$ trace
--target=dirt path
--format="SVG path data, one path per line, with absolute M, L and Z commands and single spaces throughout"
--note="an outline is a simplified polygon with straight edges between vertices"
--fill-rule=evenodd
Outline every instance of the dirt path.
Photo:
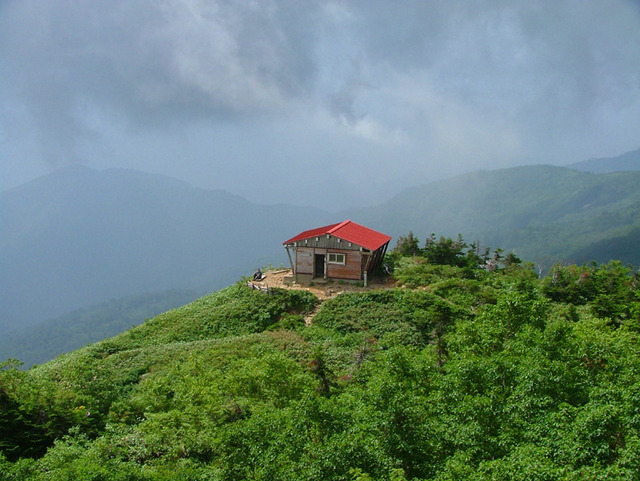
M 322 301 L 344 292 L 364 292 L 372 290 L 386 289 L 396 287 L 393 281 L 384 282 L 383 280 L 375 280 L 366 287 L 362 287 L 346 282 L 342 284 L 337 281 L 318 282 L 314 282 L 313 285 L 303 284 L 285 285 L 284 280 L 285 276 L 291 275 L 291 269 L 283 269 L 279 270 L 270 270 L 265 272 L 265 278 L 259 282 L 252 281 L 264 287 L 275 287 L 287 289 L 292 289 L 305 290 L 311 292 Z
M 314 294 L 320 301 L 316 308 L 305 316 L 305 324 L 309 327 L 315 315 L 319 310 L 322 303 L 326 300 L 344 292 L 364 292 L 372 290 L 387 289 L 395 287 L 394 281 L 375 280 L 366 287 L 367 288 L 348 283 L 339 283 L 336 281 L 330 281 L 325 283 L 301 284 L 286 285 L 284 279 L 287 275 L 291 275 L 291 269 L 283 269 L 279 270 L 271 270 L 264 272 L 265 277 L 260 282 L 251 281 L 262 287 L 274 287 L 279 288 L 305 290 Z
M 309 327 L 312 323 L 313 319 L 319 310 L 321 306 L 324 301 L 320 299 L 320 301 L 313 310 L 313 311 L 307 313 L 304 317 L 304 321 L 306 326 Z

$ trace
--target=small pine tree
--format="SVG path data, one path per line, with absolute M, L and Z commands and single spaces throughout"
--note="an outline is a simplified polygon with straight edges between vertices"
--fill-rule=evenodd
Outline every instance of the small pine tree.
M 414 235 L 414 234 L 411 230 L 406 237 L 401 236 L 398 238 L 396 246 L 394 250 L 399 253 L 403 256 L 417 256 L 421 254 L 421 250 L 419 247 L 419 241 L 418 237 Z

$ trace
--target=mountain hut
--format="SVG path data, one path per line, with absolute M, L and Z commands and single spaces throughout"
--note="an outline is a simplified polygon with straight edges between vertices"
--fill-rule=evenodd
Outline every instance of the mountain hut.
M 293 279 L 297 282 L 308 282 L 314 280 L 325 280 L 329 279 L 359 281 L 367 282 L 367 275 L 375 271 L 381 263 L 390 241 L 391 237 L 382 233 L 348 220 L 342 222 L 305 231 L 282 243 L 286 248 L 293 273 Z

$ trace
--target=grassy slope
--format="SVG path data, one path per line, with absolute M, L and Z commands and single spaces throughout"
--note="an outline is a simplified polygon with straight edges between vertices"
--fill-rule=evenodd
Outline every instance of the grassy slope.
M 0 340 L 0 359 L 18 358 L 28 367 L 48 361 L 60 354 L 72 351 L 86 345 L 114 336 L 159 314 L 175 307 L 183 305 L 198 297 L 195 291 L 175 290 L 116 299 L 104 303 L 78 310 L 51 320 L 41 323 L 34 327 L 19 331 L 6 333 Z
M 637 338 L 591 315 L 587 305 L 575 309 L 540 298 L 531 270 L 482 275 L 470 280 L 462 270 L 448 268 L 415 274 L 431 280 L 425 287 L 340 295 L 323 303 L 311 328 L 305 328 L 301 314 L 313 308 L 316 300 L 306 292 L 279 291 L 270 296 L 235 285 L 159 316 L 116 337 L 86 347 L 24 373 L 9 371 L 0 380 L 0 390 L 21 401 L 25 418 L 34 405 L 60 433 L 71 427 L 70 434 L 39 460 L 0 465 L 20 479 L 366 479 L 365 472 L 377 479 L 585 479 L 631 479 L 640 462 L 634 454 L 640 445 L 637 405 L 639 397 Z

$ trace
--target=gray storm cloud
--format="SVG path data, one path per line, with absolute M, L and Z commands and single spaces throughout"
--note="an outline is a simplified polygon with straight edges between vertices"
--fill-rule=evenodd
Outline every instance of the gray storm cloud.
M 390 193 L 402 186 L 475 168 L 501 167 L 531 159 L 553 163 L 574 161 L 593 156 L 613 155 L 637 148 L 640 125 L 640 6 L 631 0 L 516 2 L 505 1 L 309 2 L 279 1 L 242 2 L 195 0 L 69 1 L 8 0 L 0 4 L 1 105 L 0 144 L 6 186 L 67 163 L 82 162 L 98 166 L 126 166 L 169 174 L 206 186 L 227 188 L 245 195 L 255 192 L 254 183 L 268 181 L 269 200 L 286 201 L 279 185 L 298 186 L 297 195 L 334 188 L 360 197 L 364 193 L 361 179 Z M 322 187 L 308 179 L 334 179 Z
M 53 3 L 33 1 L 13 2 L 3 8 L 4 52 L 14 68 L 7 69 L 12 84 L 21 86 L 24 99 L 34 107 L 48 101 L 31 95 L 44 90 L 68 103 L 66 110 L 71 110 L 86 97 L 122 110 L 141 121 L 153 121 L 150 115 L 185 116 L 211 114 L 223 116 L 274 109 L 289 96 L 304 95 L 308 90 L 314 67 L 306 51 L 310 38 L 299 31 L 301 25 L 286 20 L 291 16 L 304 24 L 307 9 L 291 5 L 286 8 L 272 2 L 235 3 L 192 1 L 152 1 L 139 0 L 127 2 L 96 1 L 82 3 L 66 1 Z M 61 105 L 55 105 L 52 110 L 60 111 Z

